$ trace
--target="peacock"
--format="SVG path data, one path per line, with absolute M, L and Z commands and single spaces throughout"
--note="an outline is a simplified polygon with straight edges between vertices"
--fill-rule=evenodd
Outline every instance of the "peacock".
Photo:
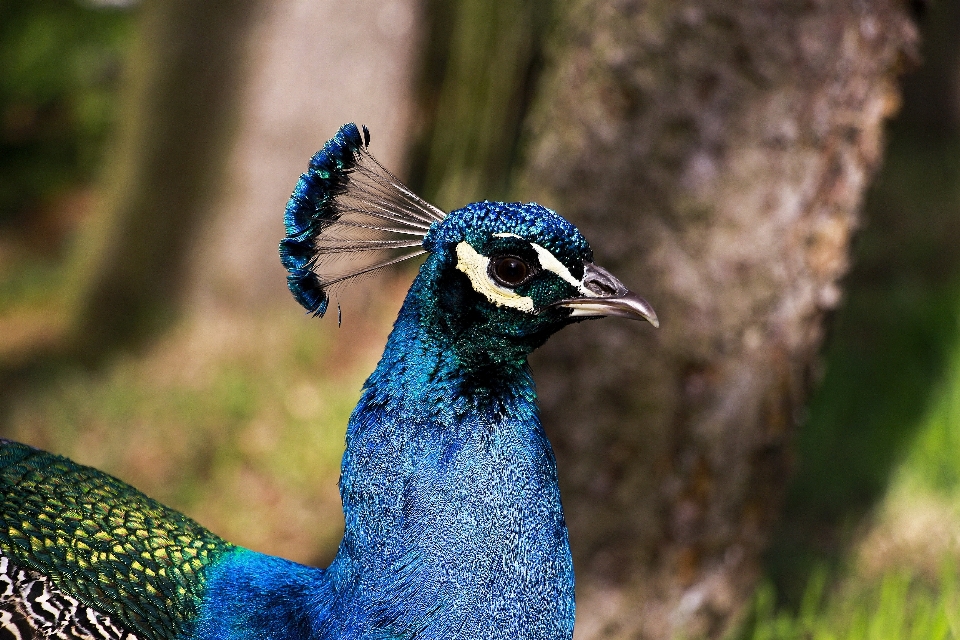
M 448 214 L 417 197 L 369 153 L 370 131 L 348 123 L 312 159 L 288 202 L 280 254 L 294 298 L 311 314 L 323 317 L 340 283 L 426 253 L 400 311 L 378 366 L 366 382 L 347 426 L 340 485 L 346 529 L 334 561 L 323 570 L 238 547 L 110 475 L 23 444 L 0 440 L 0 639 L 38 638 L 134 640 L 553 639 L 573 637 L 574 573 L 552 449 L 541 426 L 527 356 L 559 328 L 584 319 L 613 315 L 659 323 L 651 306 L 594 262 L 590 247 L 577 229 L 553 211 L 534 203 L 476 202 Z

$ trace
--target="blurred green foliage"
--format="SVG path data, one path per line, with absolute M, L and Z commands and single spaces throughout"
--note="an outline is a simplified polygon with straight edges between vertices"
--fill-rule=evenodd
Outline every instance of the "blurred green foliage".
M 337 482 L 347 420 L 359 397 L 363 380 L 375 364 L 376 351 L 353 346 L 353 358 L 331 353 L 344 335 L 333 322 L 319 325 L 298 314 L 280 311 L 253 321 L 224 321 L 213 327 L 184 324 L 143 353 L 118 359 L 100 371 L 59 370 L 55 380 L 21 394 L 4 424 L 3 436 L 38 446 L 116 475 L 152 497 L 182 511 L 229 540 L 257 550 L 309 563 L 326 564 L 332 557 L 343 531 Z M 327 365 L 333 357 L 340 365 L 332 370 Z
M 0 0 L 0 226 L 21 223 L 44 202 L 94 175 L 102 155 L 105 141 L 115 116 L 122 55 L 130 29 L 132 11 L 83 4 L 75 0 Z
M 421 127 L 414 139 L 408 183 L 411 188 L 442 208 L 451 210 L 484 198 L 494 200 L 512 198 L 510 180 L 522 146 L 524 120 L 543 66 L 544 41 L 553 17 L 554 0 L 424 0 L 425 29 L 427 33 L 417 93 L 423 114 Z
M 917 436 L 906 454 L 903 466 L 904 481 L 913 481 L 919 490 L 929 491 L 960 504 L 960 340 L 956 340 L 948 355 L 950 359 L 947 375 L 922 421 Z M 955 338 L 960 332 L 960 327 L 956 327 Z
M 25 257 L 20 259 L 13 269 L 0 270 L 0 314 L 9 314 L 26 309 L 40 306 L 51 298 L 51 296 L 57 289 L 62 276 L 60 266 L 39 258 L 31 259 Z
M 824 572 L 815 573 L 808 586 L 797 614 L 791 615 L 777 610 L 775 590 L 768 582 L 758 589 L 744 625 L 733 638 L 737 640 L 944 640 L 960 638 L 960 591 L 955 570 L 945 567 L 937 583 L 919 581 L 908 573 L 891 573 L 875 584 L 849 585 L 843 590 L 830 590 Z
M 801 438 L 802 470 L 792 491 L 787 520 L 767 561 L 771 579 L 759 587 L 744 623 L 733 637 L 739 640 L 914 640 L 960 638 L 960 586 L 957 579 L 960 523 L 960 281 L 916 292 L 912 297 L 892 290 L 894 300 L 853 290 L 862 307 L 848 307 L 844 314 L 874 314 L 885 331 L 860 333 L 841 325 L 829 351 L 828 372 Z M 930 564 L 941 564 L 939 575 L 932 575 Z

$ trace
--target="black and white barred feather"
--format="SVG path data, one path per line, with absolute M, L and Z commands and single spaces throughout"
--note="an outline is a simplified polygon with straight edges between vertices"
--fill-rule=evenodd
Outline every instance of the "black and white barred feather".
M 0 553 L 0 640 L 139 640 L 137 636 L 114 623 L 109 616 L 83 604 L 60 590 L 44 575 L 18 566 L 7 557 Z

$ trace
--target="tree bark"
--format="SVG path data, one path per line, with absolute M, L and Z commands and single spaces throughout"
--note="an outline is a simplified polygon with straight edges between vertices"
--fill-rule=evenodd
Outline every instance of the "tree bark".
M 777 588 L 778 599 L 788 607 L 799 606 L 812 572 L 827 570 L 830 575 L 843 574 L 852 558 L 859 578 L 862 573 L 921 563 L 917 558 L 933 557 L 942 547 L 932 529 L 921 527 L 928 538 L 912 542 L 926 551 L 910 556 L 898 543 L 876 544 L 887 536 L 899 537 L 898 529 L 889 525 L 894 509 L 887 497 L 904 457 L 916 441 L 945 383 L 958 324 L 954 283 L 960 271 L 960 257 L 955 248 L 960 232 L 960 201 L 953 186 L 960 182 L 960 168 L 954 160 L 960 152 L 960 77 L 956 72 L 960 54 L 960 2 L 914 3 L 922 36 L 922 66 L 903 79 L 903 108 L 889 128 L 883 166 L 864 203 L 863 216 L 867 223 L 855 242 L 853 267 L 845 279 L 845 305 L 833 320 L 824 357 L 825 379 L 810 407 L 810 414 L 797 439 L 797 473 L 791 482 L 780 521 L 773 536 L 764 569 Z M 898 553 L 875 553 L 877 548 L 896 549 Z
M 692 3 L 582 0 L 564 10 L 547 62 L 547 74 L 531 112 L 531 138 L 519 193 L 553 206 L 577 224 L 595 247 L 597 261 L 651 301 L 661 318 L 661 330 L 609 320 L 564 331 L 534 358 L 544 418 L 557 454 L 578 579 L 577 638 L 665 638 L 723 634 L 748 597 L 789 476 L 792 431 L 803 409 L 822 336 L 824 315 L 841 301 L 838 280 L 847 269 L 849 243 L 864 190 L 880 159 L 883 122 L 898 106 L 897 74 L 913 50 L 915 35 L 905 4 L 889 0 L 862 2 L 707 0 Z

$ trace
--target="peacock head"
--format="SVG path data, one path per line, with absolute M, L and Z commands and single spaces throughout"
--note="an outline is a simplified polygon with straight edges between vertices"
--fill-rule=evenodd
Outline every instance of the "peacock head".
M 368 153 L 369 131 L 347 124 L 314 157 L 290 198 L 285 217 L 287 236 L 280 244 L 281 259 L 289 271 L 288 285 L 299 302 L 317 316 L 327 311 L 330 289 L 341 282 L 424 253 L 429 254 L 410 293 L 424 323 L 478 352 L 528 352 L 565 324 L 591 318 L 615 315 L 659 324 L 652 307 L 605 270 L 594 264 L 591 248 L 576 227 L 546 207 L 533 203 L 477 202 L 447 214 L 414 195 Z
M 651 306 L 608 272 L 594 264 L 591 248 L 576 227 L 551 210 L 536 203 L 508 203 L 483 201 L 471 204 L 453 212 L 431 226 L 422 245 L 431 254 L 422 270 L 435 285 L 430 292 L 446 321 L 456 333 L 486 334 L 529 341 L 532 349 L 565 324 L 586 319 L 613 315 L 649 321 L 657 327 L 658 320 Z

